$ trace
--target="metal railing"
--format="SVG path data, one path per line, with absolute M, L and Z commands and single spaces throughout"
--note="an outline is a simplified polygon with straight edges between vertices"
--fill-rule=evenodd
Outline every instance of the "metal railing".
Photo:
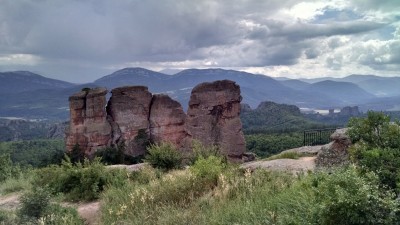
M 331 134 L 333 134 L 337 128 L 328 128 L 324 129 L 304 130 L 304 139 L 303 146 L 308 146 L 323 145 L 328 143 L 331 141 L 330 138 Z

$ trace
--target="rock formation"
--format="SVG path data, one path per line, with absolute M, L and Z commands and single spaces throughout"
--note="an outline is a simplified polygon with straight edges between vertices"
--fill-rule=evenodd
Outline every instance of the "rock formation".
M 232 159 L 237 159 L 242 157 L 242 155 L 245 151 L 245 142 L 240 119 L 240 103 L 241 99 L 240 88 L 234 81 L 223 80 L 210 83 L 203 83 L 197 86 L 192 90 L 186 123 L 186 127 L 189 134 L 192 138 L 198 140 L 204 145 L 217 145 L 222 153 Z
M 134 156 L 145 154 L 145 140 L 147 140 L 149 135 L 149 120 L 150 106 L 152 98 L 152 94 L 149 92 L 147 87 L 141 86 L 130 86 L 128 87 L 122 87 L 116 88 L 111 91 L 112 95 L 107 106 L 107 112 L 111 119 L 110 123 L 113 125 L 113 144 L 124 142 L 127 154 Z
M 104 88 L 94 88 L 96 89 L 84 90 L 69 97 L 70 107 L 70 126 L 67 132 L 66 143 L 66 149 L 71 150 L 75 144 L 79 144 L 80 148 L 85 152 L 85 155 L 89 157 L 93 155 L 94 151 L 99 148 L 105 147 L 109 145 L 111 140 L 111 127 L 107 120 L 107 114 L 105 109 L 106 103 L 106 98 L 107 90 Z
M 153 97 L 150 116 L 149 120 L 150 122 L 150 130 L 151 138 L 152 142 L 158 143 L 165 142 L 169 142 L 180 148 L 184 147 L 184 139 L 188 136 L 185 127 L 185 123 L 186 115 L 181 106 L 177 101 L 173 100 L 167 95 L 154 95 Z
M 225 80 L 209 83 L 204 83 L 197 86 L 193 89 L 189 104 L 189 108 L 187 117 L 179 103 L 168 96 L 159 94 L 152 95 L 145 86 L 133 86 L 116 88 L 111 91 L 112 95 L 106 107 L 106 97 L 107 91 L 104 87 L 79 92 L 70 97 L 70 113 L 71 117 L 69 130 L 67 132 L 66 142 L 67 150 L 71 151 L 74 145 L 78 144 L 84 150 L 87 157 L 92 157 L 95 150 L 109 146 L 117 146 L 124 144 L 126 154 L 133 156 L 145 154 L 145 145 L 151 141 L 156 143 L 169 142 L 173 144 L 182 151 L 187 150 L 190 146 L 191 140 L 195 139 L 208 146 L 215 145 L 219 147 L 221 152 L 233 160 L 241 160 L 245 149 L 245 142 L 240 119 L 240 103 L 241 99 L 239 86 L 232 81 Z
M 332 141 L 329 144 L 322 146 L 321 150 L 318 152 L 316 160 L 316 167 L 328 167 L 339 166 L 344 164 L 348 162 L 348 153 L 347 148 L 351 145 L 351 141 L 346 133 L 347 129 L 343 128 L 344 129 L 337 129 L 330 137 Z

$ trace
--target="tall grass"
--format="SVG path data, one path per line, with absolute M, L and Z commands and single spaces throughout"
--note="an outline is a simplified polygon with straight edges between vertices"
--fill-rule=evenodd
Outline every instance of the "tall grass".
M 295 177 L 289 174 L 259 170 L 253 172 L 249 170 L 243 171 L 237 168 L 229 166 L 219 173 L 216 184 L 193 174 L 193 170 L 175 171 L 165 174 L 159 178 L 152 179 L 148 184 L 140 184 L 134 181 L 122 187 L 112 187 L 103 195 L 102 214 L 102 223 L 107 224 L 228 224 L 278 224 L 282 225 L 291 224 L 326 224 L 375 224 L 396 224 L 395 214 L 399 208 L 391 193 L 380 190 L 376 183 L 376 176 L 364 177 L 357 174 L 356 170 L 352 168 L 330 174 L 322 172 L 317 174 Z M 365 213 L 369 213 L 368 220 L 364 220 Z
M 20 172 L 18 176 L 11 177 L 0 183 L 0 195 L 5 195 L 11 193 L 24 191 L 30 189 L 32 185 L 31 184 L 33 175 L 32 171 L 23 171 L 25 172 Z

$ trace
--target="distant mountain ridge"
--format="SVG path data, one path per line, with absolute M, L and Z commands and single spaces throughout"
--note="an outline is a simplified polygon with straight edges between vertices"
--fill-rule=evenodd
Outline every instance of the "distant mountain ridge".
M 16 71 L 12 72 L 0 72 L 0 93 L 4 93 L 11 92 L 15 93 L 18 92 L 29 91 L 43 89 L 51 89 L 68 88 L 76 85 L 68 82 L 67 82 L 49 78 L 27 71 Z
M 397 84 L 398 77 L 388 78 L 373 76 L 368 76 L 364 78 L 354 75 L 344 78 L 327 78 L 327 80 L 334 79 L 328 82 L 322 79 L 318 82 L 307 80 L 299 80 L 291 79 L 277 80 L 267 76 L 232 70 L 216 69 L 189 69 L 178 72 L 174 76 L 141 68 L 124 68 L 94 81 L 90 83 L 78 85 L 47 78 L 33 73 L 20 71 L 14 72 L 0 73 L 0 82 L 3 93 L 0 97 L 0 116 L 11 116 L 31 118 L 40 118 L 63 119 L 68 118 L 68 96 L 86 87 L 102 86 L 110 90 L 116 87 L 134 85 L 147 85 L 152 93 L 166 93 L 180 102 L 186 109 L 192 88 L 200 83 L 226 79 L 232 80 L 241 86 L 243 102 L 254 108 L 261 102 L 267 101 L 295 105 L 299 107 L 324 109 L 354 105 L 366 105 L 373 105 L 375 109 L 379 100 L 375 95 L 383 96 L 369 90 L 373 87 L 373 81 L 377 79 L 383 82 L 380 86 L 384 86 L 386 82 Z M 389 102 L 380 109 L 396 108 L 396 99 L 400 100 L 400 91 L 397 98 L 395 84 L 392 88 L 385 88 L 386 91 L 391 90 L 392 98 L 383 98 Z M 370 87 L 367 91 L 362 87 Z

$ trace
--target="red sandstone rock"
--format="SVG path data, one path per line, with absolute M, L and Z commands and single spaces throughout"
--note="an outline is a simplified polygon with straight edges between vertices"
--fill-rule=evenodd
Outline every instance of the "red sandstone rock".
M 235 82 L 226 80 L 209 83 L 203 83 L 197 86 L 192 90 L 186 122 L 186 127 L 189 134 L 194 139 L 198 140 L 205 145 L 218 145 L 222 153 L 232 159 L 240 159 L 245 151 L 245 142 L 240 119 L 240 100 L 241 102 L 240 88 Z
M 187 137 L 187 133 L 185 130 L 185 121 L 186 115 L 183 110 L 181 106 L 177 101 L 173 100 L 167 95 L 154 95 L 152 102 L 150 116 L 150 128 L 151 140 L 156 143 L 169 142 L 180 148 L 183 146 L 183 140 Z
M 97 149 L 105 147 L 109 145 L 111 138 L 111 127 L 106 118 L 107 116 L 105 108 L 106 104 L 106 98 L 107 90 L 104 88 L 96 88 L 86 91 L 82 91 L 73 95 L 69 98 L 70 106 L 70 115 L 71 117 L 69 129 L 67 132 L 66 141 L 66 145 L 67 151 L 71 151 L 75 144 L 79 144 L 80 148 L 84 151 L 87 157 L 91 158 Z
M 241 99 L 239 86 L 231 81 L 225 80 L 211 83 L 204 83 L 197 86 L 193 89 L 189 105 L 188 115 L 186 116 L 180 104 L 166 95 L 152 95 L 146 87 L 140 86 L 122 87 L 113 89 L 111 97 L 105 110 L 106 101 L 105 97 L 107 90 L 103 87 L 77 93 L 70 97 L 70 113 L 71 117 L 70 124 L 66 139 L 66 145 L 69 152 L 77 143 L 84 150 L 87 157 L 91 158 L 96 149 L 114 145 L 125 144 L 125 153 L 132 156 L 142 155 L 146 152 L 145 145 L 151 140 L 157 143 L 170 142 L 183 151 L 187 150 L 192 139 L 196 139 L 206 146 L 215 145 L 219 146 L 221 152 L 233 160 L 241 160 L 245 149 L 245 144 L 240 117 L 240 103 Z
M 143 155 L 146 149 L 144 145 L 149 137 L 149 121 L 150 107 L 152 96 L 147 87 L 141 86 L 129 86 L 112 89 L 112 96 L 109 101 L 107 108 L 108 113 L 114 123 L 113 131 L 118 128 L 120 132 L 114 133 L 114 139 L 119 143 L 123 141 L 126 148 L 125 150 L 127 154 L 134 156 Z M 117 128 L 114 128 L 116 124 Z

